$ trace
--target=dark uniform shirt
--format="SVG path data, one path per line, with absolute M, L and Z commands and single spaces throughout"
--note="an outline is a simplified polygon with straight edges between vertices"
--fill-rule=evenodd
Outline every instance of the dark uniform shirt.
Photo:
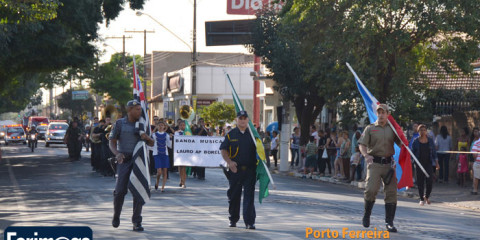
M 249 130 L 247 128 L 243 134 L 237 127 L 226 134 L 225 138 L 220 147 L 220 150 L 226 150 L 229 154 L 230 159 L 235 162 L 240 166 L 245 166 L 248 168 L 256 168 L 256 147 Z
M 195 128 L 194 135 L 207 136 L 208 136 L 208 130 L 204 128 L 203 128 L 201 126 L 199 127 L 196 129 Z M 202 132 L 202 128 L 203 130 Z
M 67 129 L 66 134 L 68 138 L 68 141 L 78 141 L 78 137 L 81 136 L 82 132 L 82 130 L 77 126 L 76 128 L 70 127 Z
M 109 136 L 111 141 L 111 139 L 116 139 L 120 142 L 117 142 L 117 150 L 122 153 L 127 154 L 132 154 L 137 143 L 140 139 L 140 135 L 136 132 L 135 127 L 135 122 L 129 122 L 126 118 L 122 118 L 117 120 Z

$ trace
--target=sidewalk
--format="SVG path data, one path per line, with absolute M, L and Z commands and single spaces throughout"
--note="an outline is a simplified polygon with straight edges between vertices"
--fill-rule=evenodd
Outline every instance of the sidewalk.
M 430 199 L 432 203 L 442 203 L 451 206 L 470 209 L 476 211 L 480 211 L 480 195 L 471 195 L 472 186 L 472 182 L 467 182 L 467 186 L 462 188 L 456 184 L 454 179 L 448 183 L 433 183 L 433 190 Z M 329 176 L 322 177 L 314 174 L 311 179 L 306 178 L 306 180 L 323 182 L 324 183 L 337 184 L 365 189 L 365 181 L 360 182 L 354 181 L 350 183 L 340 180 L 334 179 Z M 406 197 L 419 200 L 418 188 L 411 188 L 402 192 L 398 192 L 398 196 Z M 271 170 L 272 174 L 277 174 L 299 178 L 303 177 L 303 173 L 299 173 L 298 170 L 290 170 L 286 172 L 281 172 L 277 170 Z

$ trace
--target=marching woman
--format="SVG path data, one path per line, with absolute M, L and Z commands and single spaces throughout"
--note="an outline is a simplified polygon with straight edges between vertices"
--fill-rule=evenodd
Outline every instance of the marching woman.
M 165 122 L 158 122 L 157 127 L 158 131 L 153 134 L 154 143 L 153 156 L 155 163 L 155 167 L 157 170 L 155 189 L 158 189 L 159 182 L 161 174 L 163 176 L 162 183 L 161 192 L 164 192 L 164 189 L 167 178 L 167 171 L 170 166 L 168 152 L 167 147 L 171 148 L 171 142 L 169 134 L 165 132 L 167 128 Z
M 426 171 L 430 175 L 427 178 L 421 169 L 417 169 L 417 182 L 420 199 L 419 203 L 422 207 L 425 203 L 430 204 L 429 198 L 432 191 L 434 167 L 438 170 L 439 167 L 436 149 L 433 139 L 427 136 L 427 128 L 423 123 L 418 126 L 419 137 L 415 139 L 412 145 L 412 150 L 416 157 L 420 162 Z M 426 192 L 424 192 L 425 181 L 426 183 Z

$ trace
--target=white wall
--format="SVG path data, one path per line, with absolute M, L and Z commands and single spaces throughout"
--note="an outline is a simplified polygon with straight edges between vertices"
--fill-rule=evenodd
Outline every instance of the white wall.
M 205 94 L 224 95 L 231 95 L 231 89 L 227 79 L 223 71 L 225 70 L 229 75 L 236 91 L 238 95 L 242 98 L 253 98 L 253 80 L 250 75 L 250 71 L 253 71 L 251 67 L 226 67 L 228 68 L 209 66 L 197 66 L 197 95 Z

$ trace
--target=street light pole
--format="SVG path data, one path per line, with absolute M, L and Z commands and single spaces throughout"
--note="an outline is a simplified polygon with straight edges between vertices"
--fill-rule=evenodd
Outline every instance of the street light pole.
M 194 0 L 193 15 L 193 32 L 192 36 L 193 40 L 192 61 L 192 96 L 195 96 L 196 94 L 196 75 L 197 69 L 196 62 L 197 64 L 196 54 L 197 56 L 196 49 L 196 2 L 198 1 Z

